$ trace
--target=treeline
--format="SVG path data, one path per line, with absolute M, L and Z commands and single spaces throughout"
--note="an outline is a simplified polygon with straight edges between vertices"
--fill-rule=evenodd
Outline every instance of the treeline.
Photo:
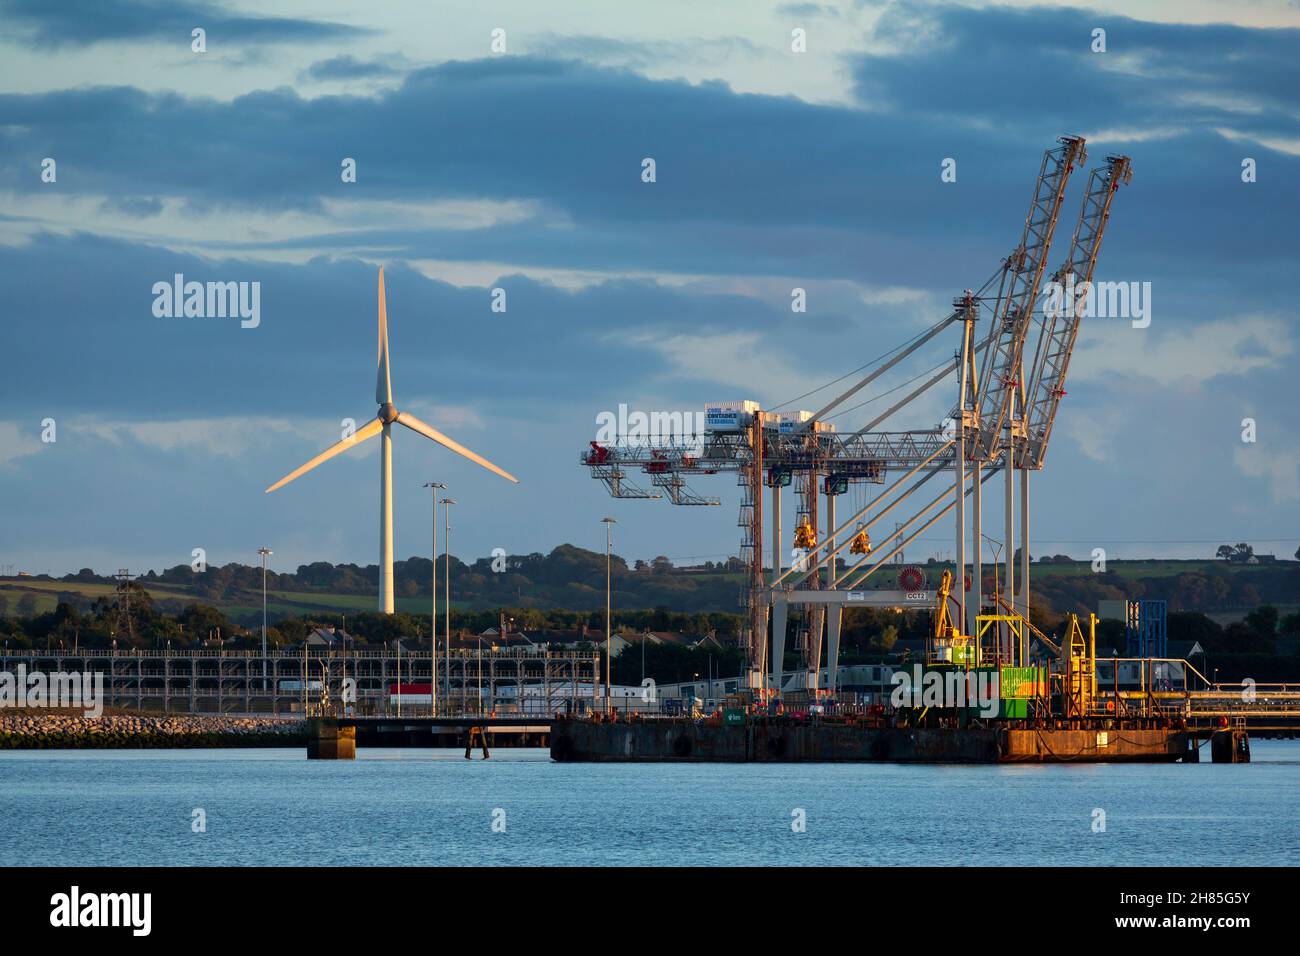
M 129 595 L 121 600 L 117 593 L 88 602 L 60 601 L 52 612 L 0 616 L 0 638 L 17 648 L 71 646 L 138 648 L 218 646 L 233 650 L 260 647 L 261 624 L 247 624 L 232 618 L 219 608 L 198 602 L 169 606 L 176 602 L 155 600 L 138 580 L 128 586 Z M 270 615 L 267 636 L 271 647 L 300 646 L 314 628 L 344 628 L 358 647 L 377 646 L 398 638 L 428 641 L 431 615 L 402 613 L 384 615 L 377 612 L 348 613 L 312 612 L 299 615 Z M 585 626 L 603 639 L 604 611 L 558 610 L 506 606 L 498 610 L 451 610 L 450 622 L 453 636 L 478 634 L 498 625 L 504 615 L 512 630 L 578 632 Z M 616 610 L 611 617 L 615 633 L 669 631 L 701 636 L 713 633 L 722 641 L 734 641 L 739 629 L 740 615 L 720 612 L 682 612 L 660 609 Z M 435 623 L 441 636 L 447 623 L 442 612 Z
M 451 592 L 456 602 L 491 607 L 507 604 L 523 608 L 592 610 L 605 607 L 606 555 L 564 544 L 547 554 L 507 555 L 480 558 L 468 564 L 453 555 L 450 559 Z M 668 607 L 678 611 L 708 611 L 737 606 L 737 577 L 742 569 L 738 559 L 677 570 L 667 557 L 634 561 L 631 567 L 623 557 L 613 556 L 610 563 L 614 603 L 626 607 Z M 170 585 L 209 603 L 235 602 L 261 595 L 262 573 L 261 567 L 232 563 L 198 570 L 187 564 L 139 575 L 140 583 Z M 295 573 L 267 571 L 266 586 L 271 591 L 372 596 L 378 589 L 378 565 L 315 563 L 299 566 Z M 412 557 L 394 564 L 394 591 L 398 598 L 431 597 L 433 564 L 429 558 Z M 57 580 L 71 583 L 116 584 L 115 578 L 85 569 Z M 437 561 L 438 589 L 443 590 L 446 555 Z
M 1166 600 L 1170 611 L 1190 611 L 1209 612 L 1253 609 L 1265 604 L 1300 604 L 1300 562 L 1287 562 L 1264 566 L 1210 564 L 1174 575 L 1137 575 L 1130 564 L 1122 574 L 1112 568 L 1105 572 L 1093 573 L 1087 564 L 1081 564 L 1077 574 L 1044 574 L 1030 580 L 1034 594 L 1043 602 L 1041 606 L 1052 613 L 1095 610 L 1102 599 L 1136 600 L 1146 598 Z
M 1093 572 L 1090 564 L 1059 555 L 1038 558 L 1034 565 L 1052 565 L 1052 571 L 1031 576 L 1036 609 L 1046 617 L 1096 609 L 1100 600 L 1166 599 L 1170 611 L 1241 612 L 1267 604 L 1300 605 L 1300 562 L 1285 561 L 1254 566 L 1235 562 L 1189 562 L 1187 570 L 1176 574 L 1142 573 L 1144 561 L 1112 562 L 1107 572 Z M 487 608 L 510 606 L 529 609 L 597 610 L 605 602 L 605 554 L 565 544 L 548 553 L 478 558 L 469 564 L 453 556 L 450 560 L 451 594 L 458 604 Z M 742 577 L 738 559 L 677 569 L 667 557 L 629 562 L 615 555 L 610 563 L 614 606 L 647 608 L 664 607 L 685 613 L 736 609 Z M 211 604 L 260 604 L 261 567 L 233 563 L 197 571 L 188 564 L 146 573 L 136 579 L 146 584 L 169 585 L 188 597 Z M 372 596 L 378 589 L 378 566 L 314 562 L 289 573 L 267 572 L 267 587 L 271 591 L 317 594 Z M 431 595 L 433 564 L 428 558 L 413 557 L 395 563 L 395 594 L 400 598 L 427 598 Z M 74 585 L 82 583 L 115 584 L 115 578 L 84 569 L 58 580 Z M 925 567 L 929 587 L 935 587 L 944 565 L 936 563 Z M 437 569 L 440 593 L 444 577 L 444 557 L 439 557 Z M 65 594 L 59 598 L 75 604 L 78 599 Z M 1062 564 L 1074 565 L 1068 573 L 1061 570 Z

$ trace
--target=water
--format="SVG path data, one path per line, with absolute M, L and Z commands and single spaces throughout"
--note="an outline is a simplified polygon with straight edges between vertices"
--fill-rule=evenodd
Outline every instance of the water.
M 461 751 L 360 749 L 356 761 L 307 761 L 302 750 L 0 751 L 0 858 L 5 864 L 134 865 L 774 865 L 1297 865 L 1300 855 L 1300 741 L 1252 741 L 1252 765 L 907 766 L 883 764 L 552 764 L 544 751 L 496 749 L 490 761 L 464 760 Z M 193 809 L 206 811 L 206 833 L 192 832 Z M 1105 832 L 1093 832 L 1094 809 L 1105 810 Z M 797 808 L 806 812 L 806 832 L 792 831 Z M 505 832 L 491 829 L 496 810 L 504 810 Z

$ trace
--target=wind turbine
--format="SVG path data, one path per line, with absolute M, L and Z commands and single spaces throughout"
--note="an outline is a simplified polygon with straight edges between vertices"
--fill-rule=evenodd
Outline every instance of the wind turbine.
M 434 441 L 512 482 L 518 483 L 518 479 L 411 414 L 397 410 L 393 403 L 389 359 L 384 273 L 380 267 L 378 284 L 378 367 L 376 400 L 379 404 L 377 415 L 354 433 L 319 454 L 266 489 L 266 493 L 273 492 L 339 454 L 376 435 L 382 435 L 380 495 L 380 578 L 379 611 L 388 614 L 394 613 L 391 425 L 396 422 Z

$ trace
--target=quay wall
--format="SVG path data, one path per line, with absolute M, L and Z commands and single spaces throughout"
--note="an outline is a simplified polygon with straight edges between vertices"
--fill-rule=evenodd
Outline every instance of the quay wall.
M 927 762 L 982 763 L 1023 761 L 1052 762 L 1170 761 L 1186 757 L 1190 739 L 1185 731 L 1163 728 L 1111 730 L 1100 736 L 1096 730 L 1009 729 L 1005 726 L 969 728 L 873 728 L 843 724 L 752 721 L 744 725 L 721 725 L 689 720 L 651 720 L 627 722 L 599 722 L 564 719 L 553 723 L 550 745 L 551 757 L 557 761 L 776 762 Z

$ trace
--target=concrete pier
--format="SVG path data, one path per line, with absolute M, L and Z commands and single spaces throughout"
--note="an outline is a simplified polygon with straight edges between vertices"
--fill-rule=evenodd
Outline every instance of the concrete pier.
M 1235 728 L 1218 731 L 1210 738 L 1211 758 L 1213 763 L 1250 763 L 1250 752 L 1248 736 L 1245 730 Z
M 355 759 L 356 751 L 356 726 L 341 726 L 337 718 L 320 717 L 307 720 L 307 759 Z
M 1100 730 L 1087 728 L 1031 728 L 1003 725 L 976 727 L 872 727 L 843 723 L 758 720 L 742 725 L 718 725 L 688 720 L 649 720 L 618 723 L 563 719 L 552 724 L 551 755 L 556 761 L 883 762 L 941 762 L 964 763 L 1025 762 L 1173 762 L 1187 757 L 1190 737 L 1185 730 L 1153 727 Z

